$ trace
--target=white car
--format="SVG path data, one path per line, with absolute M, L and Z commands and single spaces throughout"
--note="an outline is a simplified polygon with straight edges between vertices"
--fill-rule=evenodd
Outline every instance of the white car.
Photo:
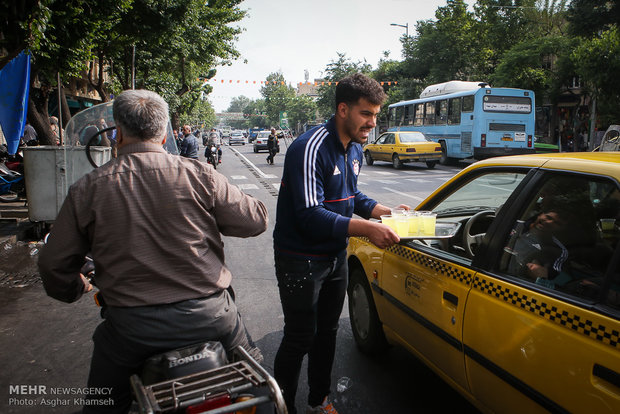
M 229 140 L 229 145 L 231 146 L 237 144 L 245 145 L 246 141 L 245 138 L 242 133 L 238 132 L 233 132 L 230 137 Z

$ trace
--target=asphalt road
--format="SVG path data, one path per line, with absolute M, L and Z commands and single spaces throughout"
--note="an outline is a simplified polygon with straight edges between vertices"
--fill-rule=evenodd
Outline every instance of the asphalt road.
M 15 385 L 52 387 L 85 387 L 92 344 L 90 337 L 99 320 L 98 310 L 88 294 L 75 304 L 65 304 L 47 297 L 40 283 L 36 283 L 36 254 L 29 255 L 36 246 L 22 245 L 0 250 L 0 262 L 4 269 L 31 276 L 24 278 L 28 283 L 15 287 L 0 286 L 0 413 L 73 413 L 80 409 L 71 401 L 54 407 L 39 405 L 40 395 L 14 395 Z M 233 285 L 237 293 L 237 302 L 251 334 L 264 353 L 266 370 L 273 372 L 273 360 L 282 336 L 283 321 L 273 266 L 272 234 L 275 217 L 275 209 L 284 154 L 277 154 L 274 166 L 266 164 L 266 152 L 252 153 L 252 145 L 224 147 L 223 162 L 217 169 L 235 185 L 264 202 L 268 208 L 271 222 L 266 233 L 251 239 L 225 238 L 227 262 L 234 275 Z M 346 304 L 341 318 L 333 376 L 334 383 L 343 376 L 351 379 L 349 390 L 334 395 L 339 413 L 420 413 L 477 412 L 470 404 L 404 349 L 394 348 L 378 358 L 371 359 L 358 352 L 353 339 Z M 403 203 L 415 206 L 435 188 L 457 172 L 460 168 L 439 166 L 434 170 L 427 170 L 424 164 L 406 165 L 403 170 L 396 171 L 387 163 L 375 163 L 373 167 L 363 166 L 359 189 L 385 204 L 392 206 Z M 302 374 L 297 401 L 298 410 L 304 413 L 307 390 L 306 376 Z M 24 406 L 34 398 L 36 406 Z M 287 145 L 281 145 L 283 153 Z

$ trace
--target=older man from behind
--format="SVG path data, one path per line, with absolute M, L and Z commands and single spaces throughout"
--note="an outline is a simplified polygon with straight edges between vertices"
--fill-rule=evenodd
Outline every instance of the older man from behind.
M 238 346 L 251 348 L 245 327 L 228 292 L 232 276 L 225 262 L 222 236 L 249 237 L 258 235 L 267 229 L 267 209 L 260 201 L 243 193 L 206 163 L 169 154 L 163 149 L 168 123 L 168 105 L 158 94 L 144 90 L 123 91 L 114 101 L 113 113 L 117 129 L 118 157 L 80 179 L 70 189 L 39 260 L 40 272 L 47 294 L 63 302 L 74 302 L 90 289 L 89 281 L 79 274 L 85 255 L 90 252 L 95 264 L 97 285 L 105 300 L 104 319 L 93 334 L 94 345 L 88 387 L 111 388 L 114 407 L 106 407 L 86 404 L 83 412 L 126 412 L 131 402 L 129 376 L 137 371 L 144 360 L 157 353 L 205 341 L 220 341 L 228 352 Z

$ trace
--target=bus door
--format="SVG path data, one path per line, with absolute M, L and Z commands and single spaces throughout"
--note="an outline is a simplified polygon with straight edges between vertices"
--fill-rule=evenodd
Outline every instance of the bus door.
M 460 126 L 459 130 L 460 134 L 460 154 L 459 158 L 470 158 L 473 154 L 473 148 L 476 144 L 474 137 L 476 126 L 476 120 L 474 114 L 474 95 L 468 95 L 461 97 L 452 99 L 451 101 L 458 101 L 461 107 L 460 118 Z M 451 112 L 458 102 L 450 102 Z

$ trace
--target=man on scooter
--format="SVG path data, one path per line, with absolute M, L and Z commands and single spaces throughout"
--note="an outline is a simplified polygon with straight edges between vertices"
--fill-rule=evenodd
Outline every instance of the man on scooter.
M 247 237 L 259 235 L 267 229 L 267 211 L 262 202 L 242 192 L 222 175 L 198 160 L 168 154 L 163 150 L 168 124 L 168 105 L 158 94 L 144 90 L 129 90 L 120 94 L 113 103 L 113 115 L 117 127 L 118 157 L 83 177 L 71 186 L 48 240 L 40 253 L 39 268 L 45 290 L 52 297 L 65 302 L 74 302 L 92 288 L 87 279 L 79 274 L 85 256 L 89 251 L 95 265 L 97 286 L 105 299 L 104 319 L 93 334 L 94 347 L 87 387 L 112 389 L 113 407 L 85 404 L 83 412 L 127 412 L 131 403 L 129 376 L 138 372 L 144 360 L 158 353 L 206 341 L 219 341 L 228 352 L 238 346 L 254 351 L 235 304 L 227 290 L 233 277 L 225 262 L 222 236 Z
M 213 146 L 217 147 L 218 163 L 221 163 L 222 158 L 221 139 L 219 135 L 213 128 L 209 134 L 209 136 L 205 150 L 205 156 L 208 160 L 210 153 L 210 148 Z

